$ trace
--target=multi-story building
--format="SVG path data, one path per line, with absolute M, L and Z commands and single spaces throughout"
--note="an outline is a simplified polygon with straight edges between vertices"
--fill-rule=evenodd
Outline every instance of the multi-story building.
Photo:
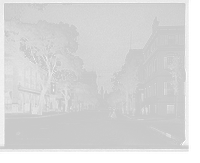
M 139 82 L 137 87 L 133 101 L 133 104 L 136 110 L 134 111 L 139 112 L 140 112 L 143 102 L 144 91 L 143 84 L 144 80 L 143 82 L 143 64 L 144 58 L 143 49 L 134 49 L 130 50 L 126 57 L 126 64 L 135 64 L 133 65 L 138 66 L 138 78 Z
M 87 71 L 84 69 L 82 73 L 82 81 L 87 84 L 89 84 L 95 87 L 96 91 L 97 89 L 97 81 L 96 83 L 97 77 L 96 72 L 92 71 Z
M 6 54 L 5 57 L 5 62 L 4 66 L 5 70 L 4 72 L 5 80 L 5 87 L 4 91 L 5 95 L 5 113 L 37 113 L 37 109 L 39 104 L 39 100 L 41 89 L 40 81 L 40 77 L 41 73 L 38 73 L 38 72 L 34 66 L 21 58 L 14 57 L 13 55 Z M 46 111 L 50 109 L 50 101 L 49 92 L 45 95 L 46 104 L 43 111 Z
M 185 54 L 185 30 L 184 26 L 159 26 L 159 22 L 155 19 L 153 25 L 153 32 L 145 46 L 143 50 L 143 64 L 141 64 L 139 69 L 140 79 L 140 84 L 137 90 L 137 113 L 141 115 L 162 116 L 169 116 L 184 117 L 185 111 Z

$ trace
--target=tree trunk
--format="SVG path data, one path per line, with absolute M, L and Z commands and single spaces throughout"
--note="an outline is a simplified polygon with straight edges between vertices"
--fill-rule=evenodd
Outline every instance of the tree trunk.
M 136 107 L 135 104 L 135 98 L 132 98 L 132 115 L 135 116 Z
M 44 105 L 45 98 L 44 97 L 46 93 L 45 89 L 43 89 L 40 95 L 39 102 L 38 111 L 38 115 L 42 115 L 42 112 Z
M 126 115 L 128 113 L 129 105 L 129 101 L 128 92 L 126 90 Z
M 69 99 L 65 98 L 65 112 L 69 112 L 68 107 L 68 100 Z
M 122 101 L 122 114 L 124 114 L 124 106 L 123 105 L 124 103 Z

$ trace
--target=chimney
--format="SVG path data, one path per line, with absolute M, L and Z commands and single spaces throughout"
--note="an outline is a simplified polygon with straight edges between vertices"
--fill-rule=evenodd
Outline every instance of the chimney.
M 152 34 L 156 28 L 157 26 L 158 28 L 159 21 L 157 21 L 157 17 L 156 16 L 153 22 L 152 29 Z

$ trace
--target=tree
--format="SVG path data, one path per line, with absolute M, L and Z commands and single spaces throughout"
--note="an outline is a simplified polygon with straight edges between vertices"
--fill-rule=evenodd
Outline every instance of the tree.
M 116 92 L 116 90 L 120 90 L 125 96 L 126 111 L 128 112 L 129 108 L 135 109 L 130 106 L 132 104 L 133 106 L 134 102 L 134 95 L 136 91 L 139 82 L 138 77 L 137 71 L 138 73 L 138 71 L 136 67 L 126 67 L 126 69 L 121 69 L 123 70 L 118 73 L 115 73 L 114 75 L 113 82 L 114 86 L 113 88 Z M 123 107 L 123 113 L 125 112 Z
M 55 76 L 56 76 L 57 79 L 59 79 L 58 82 L 58 89 L 63 96 L 64 96 L 65 100 L 65 111 L 68 111 L 68 102 L 70 98 L 71 92 L 71 91 L 73 87 L 74 82 L 77 81 L 80 76 L 81 76 L 82 72 L 82 66 L 83 62 L 82 61 L 79 57 L 75 57 L 74 60 L 73 71 L 67 70 L 69 71 L 64 70 L 60 71 L 57 72 Z
M 172 78 L 170 82 L 171 86 L 174 91 L 175 101 L 175 116 L 177 120 L 177 101 L 178 91 L 180 88 L 180 81 L 182 77 L 183 70 L 182 67 L 183 63 L 181 63 L 181 57 L 180 55 L 176 53 L 168 67 L 170 71 L 168 72 L 170 73 Z
M 70 90 L 71 90 L 77 81 L 77 77 L 74 72 L 75 71 L 66 70 L 68 69 L 64 69 L 62 70 L 57 72 L 54 76 L 54 80 L 58 83 L 58 87 L 60 88 L 60 93 L 64 96 L 65 102 L 65 111 L 67 111 L 69 98 L 70 98 L 69 95 Z
M 14 18 L 13 18 L 9 21 L 5 21 L 4 24 L 4 48 L 5 52 L 10 54 L 16 60 L 24 59 L 25 58 L 25 54 L 22 47 L 22 43 L 25 33 L 23 29 L 24 29 L 24 24 L 19 21 L 18 19 Z
M 84 103 L 84 105 L 88 107 L 88 105 L 92 105 L 93 107 L 98 104 L 98 100 L 97 91 L 94 87 L 94 86 L 81 82 L 76 82 L 74 85 L 74 89 L 75 97 Z
M 135 62 L 133 58 L 130 62 L 131 63 L 127 63 L 126 61 L 125 67 L 125 71 L 126 75 L 125 75 L 127 82 L 128 92 L 130 96 L 131 99 L 130 106 L 132 110 L 132 115 L 134 115 L 135 111 L 135 106 L 134 97 L 133 93 L 135 93 L 137 86 L 139 82 L 138 77 L 138 67 L 139 66 L 135 65 Z
M 121 103 L 122 108 L 122 112 L 124 115 L 124 111 L 123 104 L 125 100 L 125 97 L 123 92 L 119 90 L 115 90 L 115 91 L 110 93 L 107 99 L 107 103 L 111 106 L 114 106 L 116 108 L 118 103 Z
M 9 48 L 9 43 L 12 43 L 15 48 L 19 53 L 19 57 L 24 57 L 33 64 L 40 74 L 40 83 L 42 87 L 40 96 L 38 114 L 42 114 L 42 111 L 44 103 L 44 97 L 49 87 L 55 73 L 62 69 L 69 69 L 76 72 L 73 55 L 72 54 L 78 49 L 78 44 L 76 40 L 78 35 L 75 26 L 70 26 L 67 24 L 62 23 L 58 24 L 54 24 L 48 23 L 44 21 L 41 21 L 36 24 L 24 24 L 18 21 L 12 21 L 10 22 L 6 22 L 5 29 L 5 38 L 7 41 Z M 63 64 L 59 65 L 59 60 L 63 61 Z

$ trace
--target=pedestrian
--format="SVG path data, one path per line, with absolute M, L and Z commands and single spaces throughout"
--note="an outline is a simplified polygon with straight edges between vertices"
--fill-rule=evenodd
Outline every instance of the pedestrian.
M 117 119 L 117 116 L 115 111 L 116 111 L 114 107 L 112 110 L 112 113 L 110 117 L 112 118 L 110 119 Z
M 145 105 L 145 110 L 147 116 L 148 113 L 148 109 Z
M 111 117 L 112 112 L 112 108 L 110 107 L 108 107 L 109 114 L 108 115 L 108 119 L 112 118 Z
M 141 110 L 143 116 L 144 113 L 144 108 L 143 106 Z

